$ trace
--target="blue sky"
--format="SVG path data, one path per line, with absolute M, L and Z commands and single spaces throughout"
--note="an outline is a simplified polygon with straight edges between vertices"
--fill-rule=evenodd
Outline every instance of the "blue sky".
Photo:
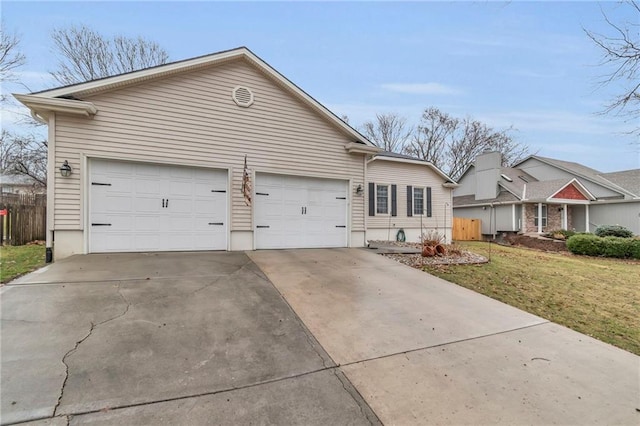
M 157 42 L 167 50 L 174 61 L 244 45 L 338 115 L 347 115 L 355 127 L 383 112 L 396 112 L 416 124 L 423 110 L 432 105 L 457 117 L 471 116 L 497 128 L 515 127 L 514 137 L 542 155 L 577 162 L 605 171 L 640 168 L 640 152 L 635 144 L 639 137 L 626 134 L 636 123 L 626 122 L 622 117 L 597 115 L 609 98 L 624 87 L 617 83 L 599 89 L 597 82 L 607 69 L 598 66 L 600 53 L 584 33 L 583 28 L 610 35 L 601 10 L 615 21 L 640 19 L 616 2 L 310 2 L 2 2 L 2 18 L 5 29 L 19 33 L 28 62 L 20 76 L 32 91 L 54 86 L 47 73 L 56 67 L 49 34 L 53 28 L 83 23 L 106 35 L 144 36 Z M 14 114 L 4 111 L 2 125 L 9 127 Z M 2 91 L 25 92 L 24 88 L 6 85 Z

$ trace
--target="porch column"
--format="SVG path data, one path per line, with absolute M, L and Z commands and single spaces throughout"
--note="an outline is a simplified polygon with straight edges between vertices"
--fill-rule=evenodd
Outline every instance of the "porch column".
M 516 231 L 518 230 L 516 224 L 516 208 L 515 204 L 512 204 L 512 231 Z
M 562 227 L 564 230 L 568 230 L 568 206 L 567 204 L 563 204 L 563 210 Z
M 538 216 L 537 214 L 538 220 L 538 233 L 541 234 L 542 234 L 543 230 L 542 223 L 542 203 L 538 203 Z
M 589 214 L 589 205 L 587 204 L 585 204 L 585 222 L 586 220 L 585 227 L 585 232 L 590 232 L 590 228 L 589 223 L 590 223 Z

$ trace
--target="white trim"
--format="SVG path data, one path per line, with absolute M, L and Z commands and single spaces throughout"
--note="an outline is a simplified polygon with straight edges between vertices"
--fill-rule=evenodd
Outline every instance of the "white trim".
M 14 95 L 17 96 L 29 96 L 38 99 L 47 99 L 73 95 L 80 96 L 92 94 L 133 84 L 156 78 L 193 70 L 210 66 L 236 59 L 243 59 L 255 66 L 294 94 L 308 105 L 325 116 L 331 122 L 362 145 L 374 147 L 375 145 L 369 141 L 362 135 L 305 92 L 252 52 L 246 46 L 235 49 L 195 58 L 154 67 L 78 84 L 45 91 L 32 95 Z M 82 101 L 62 100 L 67 103 L 74 104 Z
M 589 233 L 590 231 L 590 225 L 589 208 L 589 204 L 585 205 L 585 232 Z
M 554 198 L 554 196 L 566 188 L 570 185 L 575 183 L 579 192 L 588 199 L 591 200 L 596 200 L 596 197 L 591 194 L 576 178 L 573 178 L 573 179 L 564 185 L 554 193 L 547 198 L 547 200 L 550 200 Z M 583 201 L 581 200 L 575 200 L 578 201 Z
M 517 231 L 518 230 L 516 227 L 516 211 L 515 204 L 512 204 L 512 229 L 513 231 Z
M 15 98 L 30 109 L 34 113 L 43 117 L 47 116 L 46 112 L 60 112 L 68 114 L 80 115 L 86 117 L 93 117 L 98 111 L 94 104 L 89 102 L 65 99 L 50 98 L 40 95 L 24 95 L 14 94 Z
M 412 194 L 411 207 L 412 215 L 413 217 L 420 216 L 427 217 L 427 212 L 426 187 L 418 186 L 412 186 Z M 423 206 L 422 213 L 418 214 L 415 213 L 415 191 L 416 189 L 420 189 L 422 193 L 422 197 Z
M 381 151 L 381 149 L 375 146 L 370 146 L 362 143 L 350 142 L 345 145 L 345 149 L 346 149 L 348 153 L 374 154 L 375 154 Z
M 562 229 L 568 230 L 568 206 L 567 204 L 563 204 L 562 207 L 563 211 L 562 224 Z
M 379 183 L 375 182 L 374 194 L 375 196 L 374 200 L 375 212 L 375 216 L 391 216 L 391 185 L 393 184 L 387 183 L 383 183 L 385 182 Z M 377 204 L 378 198 L 378 186 L 387 186 L 387 213 L 379 213 L 378 210 L 378 202 Z
M 81 227 L 80 231 L 83 232 L 83 253 L 87 254 L 91 253 L 91 249 L 90 245 L 91 237 L 90 233 L 92 228 L 89 224 L 90 218 L 91 186 L 89 182 L 92 173 L 91 166 L 92 160 L 101 161 L 113 161 L 131 163 L 154 164 L 162 166 L 171 166 L 223 171 L 227 171 L 227 189 L 226 198 L 227 208 L 225 213 L 226 233 L 226 250 L 231 251 L 231 208 L 232 201 L 231 188 L 232 182 L 231 167 L 228 165 L 224 166 L 206 165 L 196 165 L 177 162 L 169 162 L 165 160 L 142 160 L 119 156 L 107 155 L 91 155 L 80 152 L 81 160 L 81 164 L 85 164 L 84 172 L 84 176 L 81 176 L 81 201 L 80 205 L 81 215 Z

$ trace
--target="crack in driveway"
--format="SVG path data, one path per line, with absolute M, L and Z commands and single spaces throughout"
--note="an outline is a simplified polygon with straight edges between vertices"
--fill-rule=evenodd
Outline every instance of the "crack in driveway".
M 127 314 L 130 308 L 131 304 L 121 292 L 121 282 L 119 282 L 116 291 L 126 305 L 123 312 L 113 317 L 107 319 L 98 323 L 91 322 L 88 333 L 82 338 L 76 342 L 73 348 L 66 352 L 62 359 L 62 362 L 65 367 L 65 374 L 57 401 L 53 411 L 53 417 L 55 417 L 61 403 L 64 393 L 65 387 L 69 377 L 69 366 L 66 361 L 70 355 L 77 351 L 78 347 L 91 336 L 93 332 L 97 327 L 122 317 Z

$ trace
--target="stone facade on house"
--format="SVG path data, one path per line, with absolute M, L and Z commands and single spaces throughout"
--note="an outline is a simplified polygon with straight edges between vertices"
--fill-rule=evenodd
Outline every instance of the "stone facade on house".
M 547 224 L 541 228 L 543 232 L 560 229 L 562 228 L 562 218 L 563 212 L 561 209 L 561 205 L 547 204 Z M 523 232 L 525 233 L 534 232 L 538 232 L 538 228 L 535 224 L 535 218 L 538 208 L 538 203 L 529 203 L 524 205 Z M 568 210 L 568 215 L 569 229 L 571 229 L 571 210 Z

